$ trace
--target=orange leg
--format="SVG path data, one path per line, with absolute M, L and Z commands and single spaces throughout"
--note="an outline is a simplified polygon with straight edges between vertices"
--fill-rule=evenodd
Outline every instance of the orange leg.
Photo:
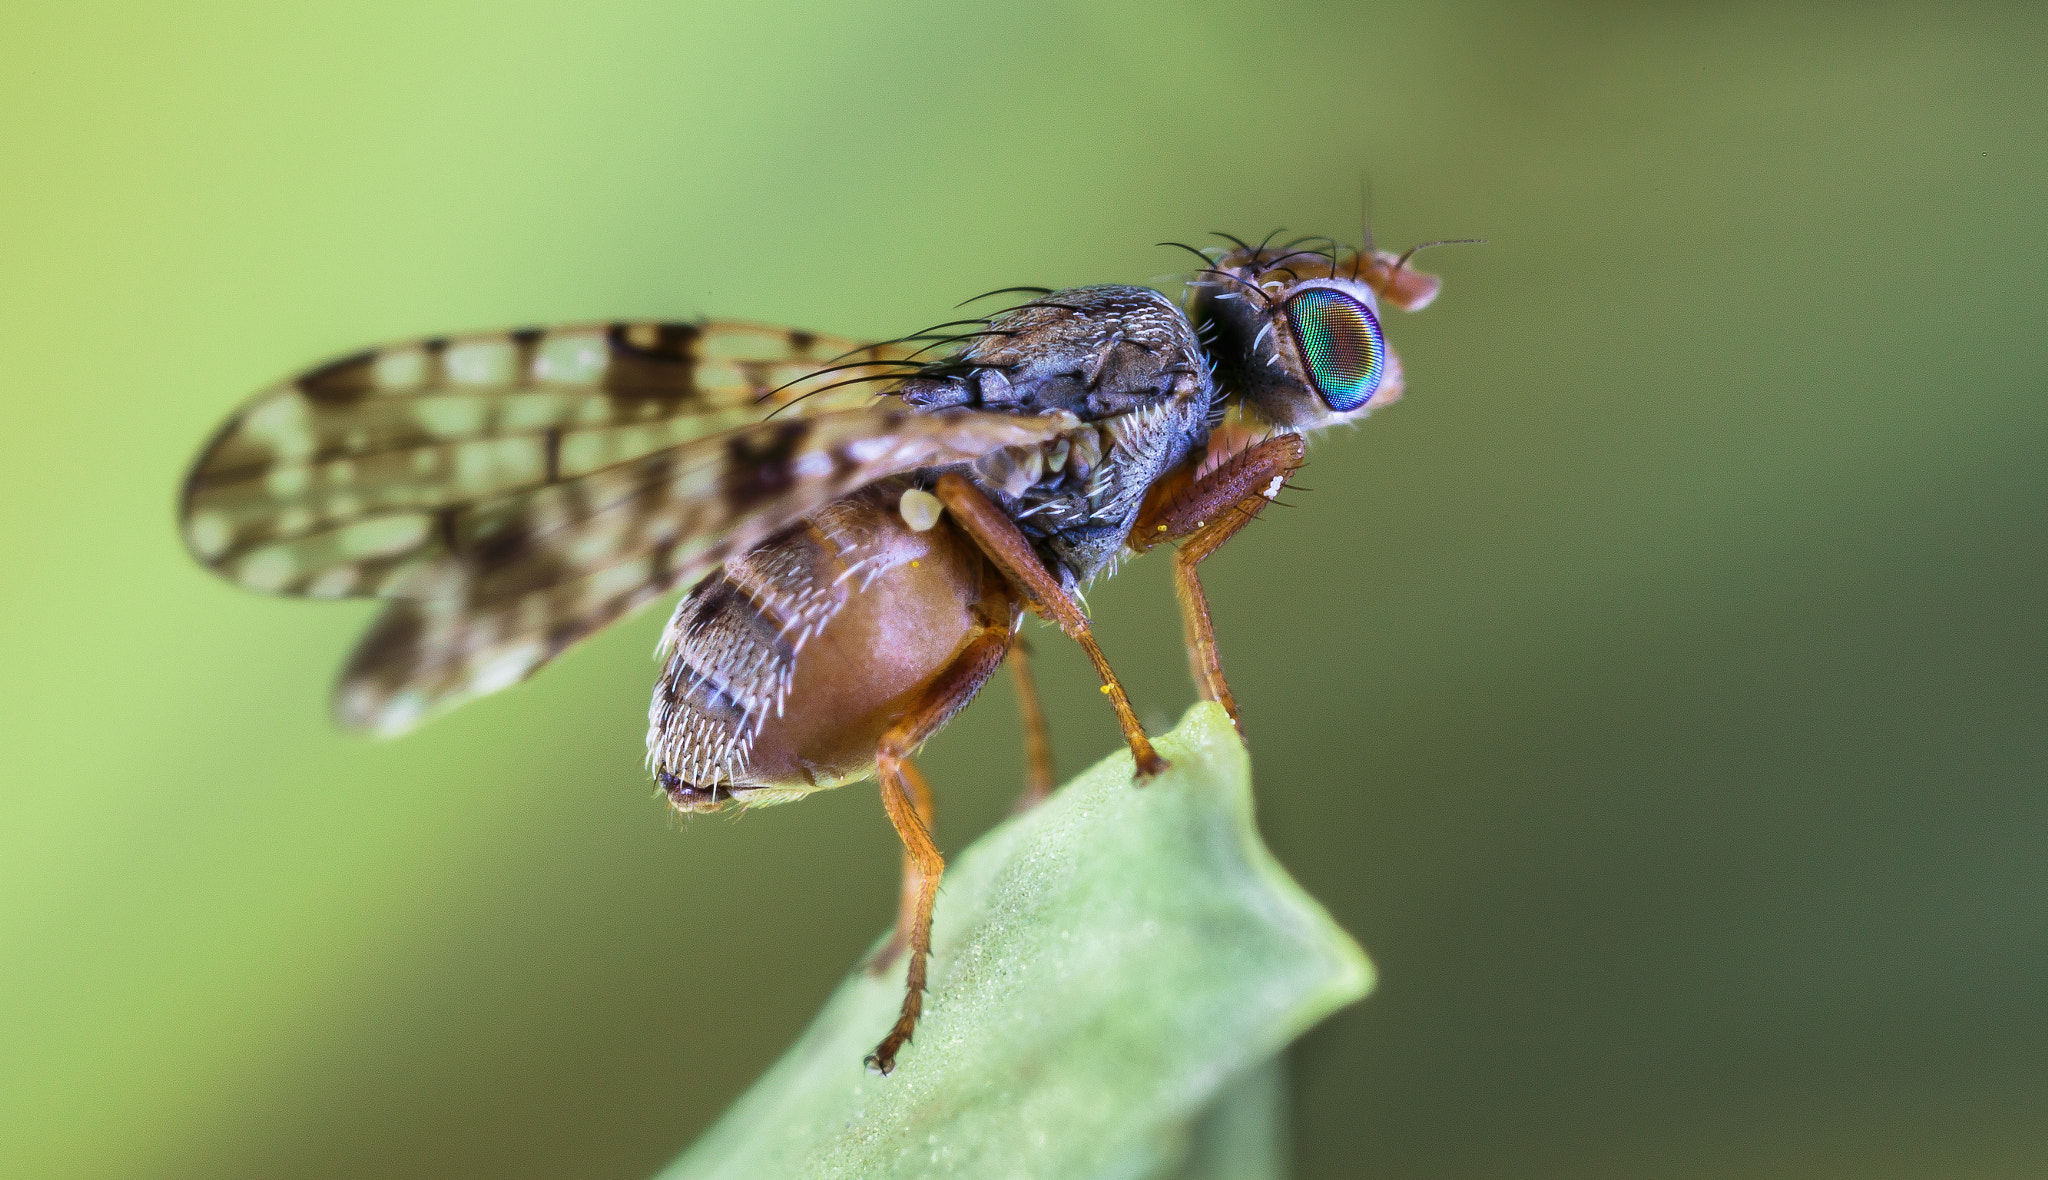
M 906 850 L 905 890 L 898 931 L 909 951 L 905 996 L 898 1021 L 866 1062 L 886 1075 L 894 1068 L 896 1055 L 910 1039 L 920 1014 L 927 977 L 932 914 L 945 861 L 930 836 L 931 809 L 929 792 L 910 755 L 960 709 L 965 706 L 995 672 L 1011 642 L 1011 631 L 988 629 L 977 635 L 925 691 L 921 700 L 887 729 L 879 741 L 876 763 L 884 807 Z
M 906 840 L 903 860 L 901 894 L 895 934 L 871 959 L 868 965 L 870 972 L 878 975 L 887 971 L 908 948 L 917 918 L 924 874 L 919 858 Z M 934 829 L 934 813 L 931 795 L 927 784 L 915 763 L 905 760 L 901 764 L 904 782 L 909 791 L 917 820 L 928 838 Z
M 1054 764 L 1048 729 L 1036 690 L 1027 646 L 1021 634 L 1012 645 L 1006 660 L 1012 674 L 1025 736 L 1026 760 L 1025 789 L 1016 810 L 1025 810 L 1044 800 L 1054 788 Z
M 1170 499 L 1148 507 L 1130 534 L 1131 547 L 1141 552 L 1161 542 L 1186 538 L 1175 553 L 1175 580 L 1193 677 L 1203 699 L 1221 703 L 1241 731 L 1238 709 L 1225 681 L 1208 604 L 1195 567 L 1259 513 L 1304 460 L 1304 443 L 1299 435 L 1285 434 L 1250 447 Z
M 1137 776 L 1142 780 L 1163 771 L 1170 764 L 1154 751 L 1120 683 L 1093 636 L 1085 613 L 1050 574 L 1019 529 L 978 488 L 957 473 L 947 473 L 939 478 L 933 491 L 963 530 L 1043 616 L 1049 617 L 1071 638 L 1077 641 L 1095 665 L 1136 763 Z

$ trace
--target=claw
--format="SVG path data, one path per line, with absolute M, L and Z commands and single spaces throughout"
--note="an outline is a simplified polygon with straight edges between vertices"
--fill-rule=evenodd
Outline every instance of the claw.
M 864 1065 L 887 1077 L 896 1066 L 896 1055 L 901 1048 L 912 1041 L 911 1031 L 904 1027 L 904 1022 L 900 1021 L 897 1025 L 878 1047 L 864 1059 Z

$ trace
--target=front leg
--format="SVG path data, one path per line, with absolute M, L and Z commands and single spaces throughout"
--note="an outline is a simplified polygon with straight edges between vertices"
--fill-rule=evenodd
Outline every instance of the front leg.
M 1192 671 L 1201 698 L 1221 703 L 1242 733 L 1238 710 L 1224 678 L 1208 604 L 1195 567 L 1256 516 L 1302 464 L 1306 448 L 1300 435 L 1284 433 L 1246 449 L 1207 475 L 1145 509 L 1129 537 L 1130 548 L 1142 552 L 1164 541 L 1186 538 L 1175 553 L 1175 580 Z
M 1140 781 L 1166 770 L 1169 763 L 1154 751 L 1118 679 L 1093 636 L 1086 615 L 1047 570 L 1017 525 L 968 480 L 954 472 L 940 476 L 933 491 L 951 514 L 959 528 L 974 541 L 1011 583 L 1071 638 L 1080 644 L 1097 670 L 1133 756 Z

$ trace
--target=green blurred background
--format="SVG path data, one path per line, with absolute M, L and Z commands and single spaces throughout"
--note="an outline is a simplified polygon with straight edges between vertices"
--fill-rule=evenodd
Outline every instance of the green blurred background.
M 779 1052 L 893 912 L 894 839 L 869 786 L 679 831 L 639 769 L 653 613 L 516 689 L 385 746 L 330 731 L 326 686 L 371 608 L 258 599 L 194 569 L 173 532 L 173 490 L 197 444 L 241 397 L 304 363 L 395 335 L 559 320 L 710 313 L 882 336 L 945 318 L 957 299 L 1004 284 L 1144 281 L 1181 264 L 1158 240 L 1283 227 L 1356 237 L 1360 172 L 1373 173 L 1382 242 L 1487 236 L 1425 257 L 1447 280 L 1438 306 L 1388 324 L 1411 381 L 1404 404 L 1314 448 L 1297 511 L 1274 512 L 1208 567 L 1226 655 L 1252 738 L 1264 826 L 1279 855 L 1375 956 L 1381 988 L 1300 1046 L 1294 1116 L 1302 1177 L 2040 1176 L 2048 1173 L 2048 239 L 2048 16 L 2033 6 L 1387 5 L 89 4 L 13 3 L 0 17 L 0 1084 L 0 1175 L 28 1177 L 643 1177 L 674 1155 Z M 956 850 L 1005 812 L 1020 775 L 1011 696 L 1001 683 L 929 748 L 945 845 Z M 1106 646 L 1156 725 L 1190 701 L 1164 560 L 1151 559 L 1091 594 Z M 1077 653 L 1039 633 L 1063 774 L 1115 748 L 1115 729 Z

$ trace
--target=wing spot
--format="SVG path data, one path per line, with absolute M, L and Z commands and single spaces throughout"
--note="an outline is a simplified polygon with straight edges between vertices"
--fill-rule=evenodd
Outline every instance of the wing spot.
M 523 528 L 509 524 L 489 535 L 472 539 L 469 551 L 479 570 L 485 573 L 502 568 L 516 561 L 529 549 L 530 537 Z
M 225 514 L 219 512 L 209 511 L 193 516 L 188 525 L 188 540 L 194 551 L 209 561 L 219 557 L 227 549 L 233 538 L 233 530 Z
M 535 367 L 538 380 L 583 386 L 594 381 L 604 368 L 606 352 L 602 338 L 588 334 L 574 334 L 549 338 L 540 345 Z
M 420 386 L 425 376 L 426 362 L 424 354 L 416 348 L 406 348 L 383 353 L 376 358 L 374 373 L 374 384 L 380 391 L 412 390 Z
M 314 450 L 315 440 L 311 408 L 305 398 L 283 396 L 271 399 L 253 408 L 242 420 L 239 430 L 257 444 L 268 447 L 279 461 L 308 458 Z
M 316 598 L 345 598 L 355 587 L 359 579 L 359 571 L 352 564 L 334 567 L 316 576 L 307 586 L 307 595 Z
M 596 470 L 609 462 L 608 437 L 587 432 L 575 432 L 559 442 L 555 450 L 556 472 L 576 476 Z
M 446 366 L 450 381 L 460 385 L 511 385 L 517 376 L 515 349 L 509 341 L 486 340 L 466 343 L 450 349 L 446 356 Z
M 515 433 L 560 426 L 569 418 L 573 410 L 581 404 L 578 399 L 553 392 L 538 391 L 528 388 L 493 400 L 493 410 L 490 418 L 492 427 L 499 433 Z
M 701 333 L 695 325 L 680 323 L 641 323 L 613 326 L 607 334 L 610 354 L 601 387 L 615 398 L 675 400 L 694 395 L 695 346 Z
M 343 723 L 353 728 L 367 729 L 372 727 L 377 703 L 377 693 L 367 685 L 357 684 L 348 686 L 336 696 L 335 712 Z
M 854 438 L 843 446 L 844 453 L 856 463 L 869 463 L 884 456 L 894 445 L 895 440 L 885 437 Z
M 538 346 L 545 333 L 540 328 L 524 328 L 507 333 L 514 347 L 516 383 L 523 387 L 538 377 L 536 360 Z
M 423 388 L 436 388 L 445 384 L 447 377 L 446 362 L 446 353 L 449 343 L 446 338 L 432 338 L 422 342 L 421 347 L 424 359 L 424 369 L 421 382 Z
M 274 466 L 266 475 L 264 480 L 265 494 L 278 499 L 289 499 L 300 495 L 306 491 L 311 480 L 307 467 L 297 464 Z
M 340 531 L 336 538 L 336 548 L 343 556 L 357 559 L 395 555 L 414 549 L 424 541 L 432 528 L 431 518 L 422 515 L 407 513 L 370 517 L 351 524 Z
M 398 603 L 386 611 L 359 643 L 343 674 L 337 697 L 337 711 L 350 726 L 387 734 L 403 731 L 386 725 L 397 690 L 420 673 L 426 648 L 431 644 L 444 647 L 449 637 L 444 626 L 438 635 L 430 633 L 427 619 L 413 603 Z M 424 707 L 424 700 L 411 693 L 415 702 L 414 718 Z
M 373 351 L 365 351 L 312 370 L 298 379 L 297 386 L 312 402 L 325 405 L 350 405 L 365 398 L 376 385 L 375 367 L 378 354 Z
M 435 438 L 448 439 L 473 436 L 481 433 L 484 423 L 485 405 L 483 400 L 473 395 L 445 395 L 421 399 L 415 409 L 420 426 Z
M 764 396 L 774 388 L 772 375 L 777 363 L 772 360 L 740 360 L 733 363 L 738 369 L 750 392 L 757 398 Z
M 648 453 L 655 449 L 656 443 L 654 434 L 645 428 L 632 428 L 619 431 L 610 440 L 620 455 Z
M 237 570 L 238 581 L 254 589 L 265 592 L 277 592 L 287 586 L 298 573 L 298 563 L 289 551 L 279 548 L 270 548 L 258 552 L 245 559 Z
M 492 693 L 522 681 L 546 658 L 543 646 L 539 641 L 527 641 L 505 650 L 485 656 L 471 674 L 470 690 L 479 695 Z
M 744 510 L 790 487 L 796 479 L 795 461 L 800 445 L 810 432 L 810 424 L 802 419 L 788 419 L 779 423 L 769 432 L 748 431 L 735 433 L 728 447 L 728 466 L 724 489 L 730 502 L 739 509 Z
M 395 736 L 415 728 L 426 712 L 426 698 L 418 691 L 404 691 L 390 698 L 374 715 L 374 731 L 381 736 Z
M 474 489 L 479 495 L 504 485 L 531 483 L 542 476 L 545 464 L 542 448 L 535 445 L 534 440 L 522 438 L 481 439 L 459 445 L 454 452 L 454 481 L 457 488 Z

